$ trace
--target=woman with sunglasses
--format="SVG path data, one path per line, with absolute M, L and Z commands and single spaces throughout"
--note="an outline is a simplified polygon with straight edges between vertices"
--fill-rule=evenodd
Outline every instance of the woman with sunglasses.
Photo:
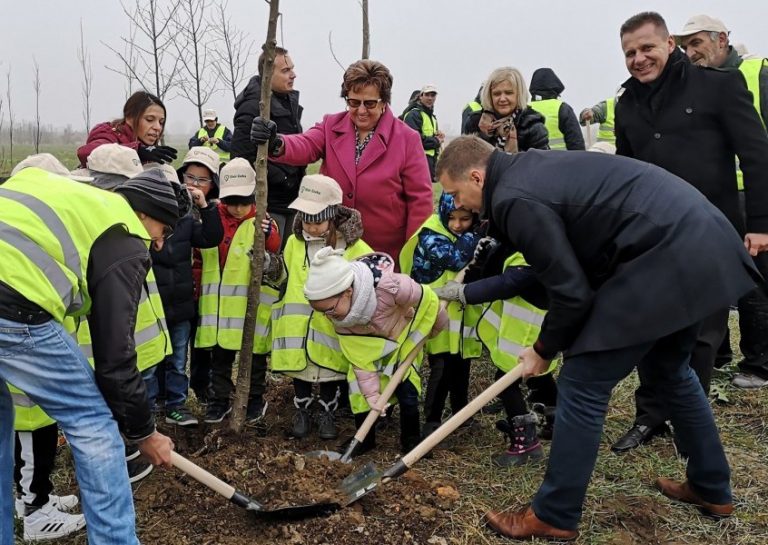
M 305 165 L 323 158 L 320 173 L 335 179 L 342 189 L 343 205 L 361 212 L 366 241 L 374 250 L 397 256 L 406 241 L 432 213 L 432 183 L 420 136 L 393 115 L 390 105 L 393 79 L 388 69 L 378 61 L 360 60 L 349 66 L 343 77 L 341 95 L 346 104 L 346 111 L 325 116 L 321 122 L 302 134 L 277 135 L 275 123 L 260 117 L 254 118 L 250 139 L 257 144 L 269 142 L 273 161 L 293 165 Z

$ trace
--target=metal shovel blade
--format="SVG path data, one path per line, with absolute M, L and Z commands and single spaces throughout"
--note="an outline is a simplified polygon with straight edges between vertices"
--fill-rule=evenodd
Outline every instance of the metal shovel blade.
M 348 505 L 358 500 L 371 492 L 378 487 L 383 473 L 379 471 L 373 463 L 369 462 L 357 471 L 344 478 L 339 486 L 339 490 L 345 499 L 343 505 Z
M 306 457 L 319 459 L 324 457 L 331 461 L 338 461 L 342 459 L 342 454 L 338 452 L 325 450 L 318 450 L 314 451 L 311 451 L 304 454 Z M 344 462 L 348 464 L 348 461 Z

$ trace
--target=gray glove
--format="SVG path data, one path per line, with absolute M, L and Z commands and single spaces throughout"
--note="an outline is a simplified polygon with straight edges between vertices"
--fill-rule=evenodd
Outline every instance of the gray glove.
M 448 281 L 444 286 L 435 288 L 432 289 L 440 299 L 448 301 L 457 301 L 466 306 L 466 302 L 464 292 L 465 285 L 454 281 Z

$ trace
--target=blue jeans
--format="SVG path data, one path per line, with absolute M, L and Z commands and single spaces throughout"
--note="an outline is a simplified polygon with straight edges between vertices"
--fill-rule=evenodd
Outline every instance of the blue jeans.
M 691 487 L 707 502 L 722 504 L 731 503 L 730 471 L 707 398 L 696 375 L 689 366 L 690 355 L 695 345 L 699 328 L 697 324 L 656 341 L 616 350 L 582 354 L 566 358 L 558 378 L 558 393 L 554 432 L 548 465 L 544 480 L 532 503 L 533 510 L 540 519 L 558 528 L 568 530 L 576 529 L 582 513 L 582 505 L 597 456 L 606 412 L 613 388 L 637 366 L 650 379 L 664 401 L 671 417 L 678 443 L 689 456 L 686 474 Z
M 87 525 L 88 541 L 94 545 L 135 545 L 139 543 L 135 530 L 135 516 L 125 460 L 124 447 L 115 421 L 96 383 L 94 372 L 76 343 L 58 322 L 52 321 L 39 325 L 29 325 L 0 318 L 0 490 L 6 490 L 0 496 L 0 545 L 14 545 L 13 498 L 10 492 L 13 481 L 14 447 L 14 412 L 12 398 L 5 382 L 14 384 L 58 422 L 71 447 Z
M 185 321 L 167 326 L 170 337 L 173 352 L 165 358 L 163 367 L 165 374 L 165 409 L 169 410 L 184 405 L 188 394 L 189 380 L 186 373 L 186 364 L 191 328 L 191 321 Z M 147 389 L 147 393 L 151 407 L 153 408 L 159 393 L 158 380 L 156 374 L 159 366 L 153 366 L 142 373 Z

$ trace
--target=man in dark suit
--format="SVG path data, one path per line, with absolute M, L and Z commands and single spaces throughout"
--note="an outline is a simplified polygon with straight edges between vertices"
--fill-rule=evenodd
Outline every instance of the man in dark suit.
M 557 352 L 565 352 L 559 378 L 555 429 L 546 476 L 530 508 L 520 512 L 488 512 L 488 524 L 505 536 L 520 538 L 543 537 L 574 540 L 584 498 L 596 458 L 611 391 L 637 366 L 658 383 L 681 443 L 689 454 L 686 482 L 659 479 L 656 486 L 669 497 L 695 504 L 711 516 L 728 516 L 733 512 L 729 468 L 707 399 L 689 363 L 701 320 L 753 289 L 759 276 L 738 234 L 726 218 L 693 187 L 663 169 L 631 159 L 585 152 L 529 151 L 511 156 L 496 150 L 476 137 L 459 137 L 446 147 L 437 165 L 437 175 L 446 192 L 454 196 L 456 204 L 483 214 L 502 241 L 522 253 L 549 294 L 549 309 L 536 342 L 519 356 L 525 377 L 544 373 Z
M 617 154 L 651 162 L 680 177 L 697 189 L 726 216 L 741 235 L 753 256 L 768 242 L 768 137 L 754 106 L 743 76 L 737 71 L 725 71 L 695 66 L 677 47 L 661 16 L 653 12 L 643 12 L 628 19 L 621 28 L 621 41 L 630 77 L 619 91 L 615 109 Z M 611 447 L 615 452 L 620 453 L 636 447 L 668 429 L 665 423 L 669 418 L 654 382 L 641 373 L 641 384 L 636 393 L 637 414 L 633 427 Z M 691 361 L 705 392 L 709 392 L 710 380 L 717 351 L 725 335 L 728 317 L 728 305 L 714 311 L 703 323 Z M 739 158 L 744 177 L 746 204 L 746 226 L 740 209 L 734 156 Z

